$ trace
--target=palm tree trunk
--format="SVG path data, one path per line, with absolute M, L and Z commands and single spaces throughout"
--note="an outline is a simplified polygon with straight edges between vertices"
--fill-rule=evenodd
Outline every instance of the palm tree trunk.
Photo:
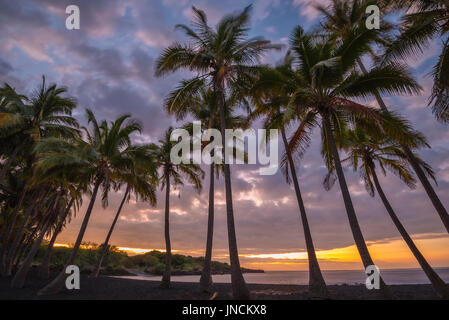
M 42 228 L 38 238 L 36 239 L 26 257 L 12 280 L 11 285 L 12 288 L 22 288 L 25 283 L 26 278 L 30 269 L 34 258 L 39 248 L 46 233 L 52 222 L 51 215 L 55 209 L 64 191 L 59 191 L 56 195 L 54 199 L 49 206 L 44 215 L 44 220 L 42 223 Z
M 57 237 L 62 229 L 62 227 L 65 221 L 67 216 L 69 213 L 74 202 L 74 198 L 72 198 L 69 203 L 65 211 L 59 220 L 51 239 L 49 243 L 40 267 L 39 274 L 39 276 L 43 279 L 48 279 L 50 275 L 50 263 L 52 250 Z
M 47 194 L 43 188 L 42 188 L 40 192 L 34 199 L 39 205 L 35 206 L 31 205 L 26 209 L 25 214 L 19 227 L 15 234 L 16 234 L 12 243 L 8 251 L 6 262 L 6 273 L 9 277 L 12 273 L 12 269 L 14 265 L 14 259 L 16 255 L 18 247 L 26 226 L 27 220 L 33 220 L 33 215 L 32 217 L 33 209 L 36 213 L 42 206 L 42 201 L 45 195 Z M 55 198 L 51 203 L 55 205 L 59 199 L 62 193 L 56 193 Z M 45 216 L 51 211 L 52 206 L 49 206 L 44 215 Z
M 11 282 L 11 288 L 21 288 L 24 286 L 26 278 L 31 267 L 34 258 L 39 248 L 47 230 L 51 223 L 51 219 L 48 219 L 43 227 L 39 236 L 33 244 L 24 261 L 21 265 Z
M 446 229 L 449 234 L 449 215 L 446 209 L 439 198 L 431 184 L 413 153 L 408 146 L 402 144 L 402 148 L 407 157 L 409 162 L 413 168 L 417 176 L 424 188 L 433 205 L 436 210 Z M 388 112 L 386 105 L 379 93 L 375 93 L 375 97 L 379 105 L 382 110 Z M 367 74 L 367 70 L 360 59 L 358 61 L 359 66 L 363 73 Z
M 71 254 L 64 268 L 58 275 L 55 279 L 42 289 L 38 293 L 41 297 L 42 295 L 55 294 L 59 292 L 63 289 L 65 283 L 66 275 L 65 270 L 68 265 L 72 265 L 77 255 L 79 249 L 92 212 L 100 185 L 102 181 L 102 177 L 98 177 L 96 182 L 94 188 L 91 199 L 82 223 L 78 236 Z
M 11 234 L 13 230 L 21 207 L 25 198 L 27 191 L 25 187 L 21 195 L 18 203 L 12 215 L 12 220 L 7 226 L 4 234 L 2 239 L 1 262 L 1 271 L 2 275 L 6 275 L 7 271 L 7 262 L 8 244 Z
M 229 250 L 231 269 L 231 280 L 232 284 L 233 298 L 239 300 L 245 300 L 250 298 L 250 293 L 243 276 L 240 266 L 235 228 L 233 207 L 232 198 L 231 175 L 230 166 L 226 163 L 226 159 L 224 159 L 224 172 L 225 182 L 226 204 L 227 223 L 228 235 Z M 224 93 L 222 88 L 218 88 L 218 100 L 219 106 L 222 142 L 223 149 L 226 146 L 225 135 L 226 124 L 225 117 Z
M 352 234 L 357 248 L 363 263 L 365 270 L 368 266 L 375 265 L 371 257 L 366 244 L 357 219 L 350 194 L 347 185 L 341 164 L 341 162 L 332 131 L 329 115 L 326 114 L 322 116 L 325 128 L 327 138 L 332 154 L 336 171 L 348 218 Z M 391 298 L 391 293 L 381 277 L 380 278 L 380 289 L 386 298 Z
M 115 226 L 117 222 L 122 209 L 127 198 L 129 193 L 129 186 L 128 186 L 116 214 L 112 224 L 110 228 L 104 243 L 99 256 L 98 259 L 96 267 L 91 276 L 91 277 L 96 278 L 98 277 L 101 268 L 102 262 L 107 251 L 108 251 L 108 247 L 109 241 Z
M 413 152 L 406 146 L 401 146 L 406 155 L 417 176 L 421 182 L 424 188 L 436 210 L 446 229 L 449 234 L 449 216 L 446 210 L 431 184 L 420 165 L 413 154 Z
M 34 242 L 33 240 L 36 233 L 37 233 L 38 229 L 42 229 L 40 224 L 37 228 L 33 228 L 35 229 L 24 239 L 24 244 L 22 247 L 23 249 L 21 253 L 16 257 L 14 267 L 17 271 L 19 267 L 23 257 L 24 256 L 29 252 Z
M 294 162 L 288 147 L 288 143 L 284 128 L 281 128 L 281 133 L 289 164 L 297 200 L 300 211 L 300 215 L 303 227 L 309 263 L 309 292 L 312 297 L 329 298 L 329 293 L 326 284 L 322 275 L 316 254 L 309 225 L 307 216 L 299 185 Z
M 32 211 L 33 211 L 33 207 L 31 205 L 30 207 L 26 209 L 25 214 L 14 239 L 12 244 L 11 245 L 7 255 L 6 262 L 6 275 L 9 276 L 12 274 L 12 270 L 15 254 L 16 256 L 17 249 L 19 245 L 22 238 L 25 225 L 30 216 Z
M 20 239 L 19 244 L 13 257 L 12 256 L 12 261 L 11 274 L 15 273 L 14 272 L 14 267 L 16 266 L 15 262 L 20 254 L 22 250 L 25 246 L 25 242 L 27 238 L 27 234 L 23 233 Z
M 21 246 L 20 246 L 18 251 L 15 257 L 14 256 L 13 272 L 13 274 L 15 270 L 18 270 L 18 268 L 23 257 L 29 250 L 31 246 L 28 240 L 28 243 L 27 241 L 28 239 L 29 238 L 24 235 Z
M 163 288 L 170 288 L 171 284 L 171 248 L 170 233 L 169 218 L 169 214 L 170 206 L 169 208 L 170 188 L 170 176 L 168 172 L 166 174 L 166 184 L 165 188 L 166 188 L 165 211 L 165 221 L 164 225 L 165 229 L 164 232 L 166 245 L 165 262 L 165 269 L 160 286 Z
M 48 279 L 50 276 L 50 263 L 52 250 L 55 243 L 56 239 L 59 234 L 60 233 L 55 230 L 53 233 L 50 241 L 45 252 L 41 265 L 39 268 L 39 277 L 42 279 Z
M 412 239 L 404 227 L 395 213 L 388 200 L 381 187 L 373 164 L 370 168 L 377 191 L 387 211 L 404 240 L 432 284 L 433 287 L 438 296 L 442 298 L 449 299 L 449 291 L 447 286 L 430 265 L 421 253 L 414 243 Z
M 0 184 L 2 184 L 7 172 L 13 161 L 16 157 L 21 147 L 21 145 L 17 145 L 19 146 L 16 146 L 12 153 L 4 164 L 4 165 L 1 171 L 0 172 Z
M 207 235 L 206 250 L 204 263 L 200 280 L 200 291 L 207 292 L 211 292 L 213 287 L 213 283 L 211 273 L 211 268 L 212 250 L 213 240 L 214 218 L 214 168 L 215 170 L 214 163 L 211 163 L 210 168 L 210 176 L 209 199 L 208 222 Z

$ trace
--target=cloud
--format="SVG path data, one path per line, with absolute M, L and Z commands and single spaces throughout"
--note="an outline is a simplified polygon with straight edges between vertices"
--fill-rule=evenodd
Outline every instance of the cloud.
M 263 20 L 267 18 L 270 14 L 274 8 L 278 7 L 281 3 L 281 1 L 279 0 L 259 0 L 254 3 L 254 19 L 257 20 Z
M 13 67 L 6 61 L 1 58 L 0 59 L 0 74 L 7 74 L 13 71 Z
M 319 16 L 319 11 L 315 8 L 317 5 L 326 6 L 330 4 L 330 0 L 293 0 L 293 5 L 299 7 L 299 14 L 306 17 L 308 20 L 312 20 Z
M 145 30 L 140 30 L 136 32 L 136 35 L 137 39 L 141 40 L 145 45 L 153 47 L 163 48 L 168 46 L 172 44 L 173 41 L 164 34 L 160 32 L 153 30 L 149 31 Z

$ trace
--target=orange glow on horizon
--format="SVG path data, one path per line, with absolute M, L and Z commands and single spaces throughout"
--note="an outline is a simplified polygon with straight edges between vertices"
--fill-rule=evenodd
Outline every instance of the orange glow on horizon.
M 67 248 L 71 246 L 68 244 L 62 244 L 56 243 L 55 242 L 54 247 L 67 247 Z
M 368 243 L 368 248 L 375 263 L 381 268 L 419 268 L 419 265 L 407 246 L 402 239 L 395 239 L 387 240 L 372 243 Z M 246 254 L 239 255 L 246 260 L 242 265 L 249 268 L 261 268 L 265 270 L 289 270 L 293 271 L 298 270 L 307 270 L 308 266 L 307 261 L 307 253 L 305 252 L 295 252 L 264 254 Z M 331 250 L 317 250 L 316 254 L 322 269 L 325 270 L 359 269 L 362 265 L 355 244 L 347 247 L 330 249 Z M 449 237 L 443 234 L 425 235 L 414 236 L 414 242 L 432 266 L 437 267 L 449 267 L 449 255 L 447 249 L 449 246 Z
M 240 253 L 241 265 L 246 268 L 261 269 L 268 271 L 296 271 L 308 269 L 307 254 L 306 250 L 305 251 L 295 252 L 248 254 Z M 378 266 L 385 269 L 404 268 L 419 268 L 418 263 L 402 239 L 387 239 L 367 244 L 373 259 Z M 432 266 L 437 267 L 449 267 L 449 255 L 447 249 L 449 246 L 449 237 L 444 234 L 422 234 L 413 236 L 415 243 Z M 362 264 L 355 245 L 345 247 L 322 250 L 317 250 L 316 252 L 320 265 L 323 270 L 341 270 L 360 269 Z M 165 249 L 136 248 L 126 247 L 116 247 L 120 250 L 132 255 L 141 254 L 155 250 L 165 253 Z M 202 250 L 191 250 L 187 251 L 179 250 L 172 250 L 172 252 L 194 256 L 201 256 Z M 224 262 L 228 262 L 228 254 L 216 255 L 212 259 Z M 71 247 L 67 244 L 55 244 L 55 247 Z M 244 247 L 239 251 L 244 252 Z
M 164 249 L 151 249 L 139 248 L 121 247 L 116 247 L 121 251 L 123 251 L 130 254 L 143 254 L 148 252 L 155 251 L 166 252 L 166 250 Z M 173 252 L 178 252 L 178 250 L 170 250 Z

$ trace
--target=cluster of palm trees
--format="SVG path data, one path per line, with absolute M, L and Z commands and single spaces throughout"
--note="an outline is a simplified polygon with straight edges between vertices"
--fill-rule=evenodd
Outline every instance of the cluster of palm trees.
M 105 121 L 98 122 L 92 110 L 86 110 L 89 128 L 81 127 L 71 113 L 77 102 L 64 96 L 66 89 L 53 84 L 48 87 L 44 77 L 42 84 L 30 98 L 19 94 L 7 84 L 1 90 L 2 157 L 8 159 L 2 163 L 1 195 L 2 231 L 1 264 L 2 275 L 13 275 L 11 287 L 23 287 L 34 258 L 45 236 L 52 236 L 41 265 L 40 276 L 49 278 L 49 268 L 52 248 L 59 233 L 81 206 L 83 194 L 91 197 L 75 244 L 67 265 L 73 264 L 83 239 L 98 193 L 101 192 L 103 206 L 107 207 L 110 190 L 125 190 L 118 210 L 99 254 L 98 262 L 92 275 L 98 276 L 103 258 L 107 251 L 109 240 L 124 205 L 133 194 L 142 201 L 155 205 L 158 182 L 170 193 L 170 179 L 175 184 L 181 184 L 184 177 L 195 183 L 195 187 L 201 188 L 202 170 L 196 165 L 172 165 L 170 161 L 171 142 L 169 129 L 160 144 L 135 145 L 131 140 L 131 135 L 141 132 L 141 125 L 128 115 L 124 115 L 109 123 Z M 43 289 L 41 293 L 58 291 L 64 283 L 65 276 L 64 269 L 49 286 Z M 169 207 L 167 198 L 167 214 Z M 159 168 L 163 174 L 158 174 Z
M 215 27 L 209 26 L 206 13 L 194 7 L 192 26 L 176 25 L 190 38 L 188 43 L 175 43 L 162 52 L 156 63 L 156 75 L 161 76 L 183 69 L 189 70 L 193 76 L 182 81 L 166 98 L 164 108 L 180 121 L 190 116 L 207 124 L 207 129 L 220 129 L 224 143 L 226 128 L 248 128 L 252 121 L 261 118 L 266 128 L 279 129 L 285 149 L 281 165 L 288 182 L 293 182 L 305 238 L 309 264 L 309 292 L 312 297 L 328 298 L 329 294 L 317 258 L 295 167 L 310 144 L 312 131 L 318 127 L 321 131 L 321 154 L 329 171 L 323 183 L 327 190 L 338 180 L 353 238 L 365 268 L 374 264 L 360 228 L 343 169 L 346 162 L 359 172 L 371 197 L 377 192 L 394 224 L 428 277 L 438 295 L 449 299 L 449 289 L 420 252 L 400 221 L 382 189 L 376 173 L 390 171 L 412 188 L 419 180 L 449 233 L 449 215 L 428 179 L 436 179 L 431 167 L 418 156 L 418 150 L 429 146 L 424 136 L 413 128 L 405 118 L 387 108 L 382 94 L 419 94 L 421 89 L 402 60 L 410 54 L 419 54 L 432 37 L 447 35 L 449 8 L 447 1 L 405 1 L 333 0 L 328 7 L 316 7 L 322 14 L 319 30 L 307 32 L 299 26 L 293 30 L 286 56 L 275 66 L 260 65 L 260 57 L 268 51 L 283 48 L 260 37 L 248 38 L 251 5 L 238 13 L 224 16 Z M 171 260 L 170 223 L 170 189 L 187 182 L 200 192 L 205 173 L 197 164 L 174 164 L 169 156 L 175 143 L 169 139 L 173 128 L 168 128 L 159 144 L 138 145 L 132 142 L 132 135 L 141 132 L 141 125 L 126 114 L 111 122 L 98 122 L 92 110 L 86 110 L 89 128 L 81 127 L 72 115 L 77 102 L 65 95 L 66 89 L 53 85 L 47 86 L 44 77 L 41 86 L 29 97 L 20 94 L 6 84 L 0 90 L 0 185 L 1 271 L 3 275 L 13 275 L 11 286 L 23 287 L 35 255 L 44 238 L 48 236 L 50 241 L 39 271 L 42 277 L 48 278 L 51 251 L 57 236 L 81 206 L 83 197 L 90 198 L 77 239 L 67 265 L 73 264 L 80 247 L 99 191 L 106 208 L 110 191 L 124 190 L 123 197 L 101 250 L 92 276 L 98 276 L 111 236 L 123 207 L 132 195 L 152 205 L 156 203 L 156 188 L 166 189 L 165 216 L 166 267 L 160 286 L 170 288 Z M 209 202 L 206 252 L 199 290 L 210 292 L 213 287 L 211 268 L 214 220 L 214 180 L 223 174 L 225 182 L 226 211 L 233 298 L 248 299 L 250 295 L 240 267 L 234 217 L 230 165 L 211 163 L 209 173 Z M 428 103 L 439 121 L 448 122 L 448 50 L 446 38 L 440 58 L 434 68 L 434 87 Z M 365 8 L 372 4 L 380 5 L 382 11 L 398 10 L 404 13 L 399 29 L 383 20 L 379 31 L 365 28 Z M 62 289 L 66 275 L 64 268 L 58 276 L 38 293 L 43 294 L 55 293 Z M 381 292 L 387 297 L 392 297 L 388 287 L 381 278 Z M 373 96 L 380 108 L 370 107 L 363 102 Z M 370 70 L 364 64 L 368 60 L 376 61 Z M 212 157 L 222 151 L 210 150 Z M 245 116 L 235 110 L 240 107 L 244 110 Z

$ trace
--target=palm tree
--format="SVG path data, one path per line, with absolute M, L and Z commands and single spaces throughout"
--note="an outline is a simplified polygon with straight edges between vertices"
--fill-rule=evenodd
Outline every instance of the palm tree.
M 261 72 L 258 80 L 252 88 L 256 109 L 252 114 L 253 117 L 264 116 L 265 118 L 264 127 L 268 129 L 277 128 L 281 130 L 281 135 L 285 150 L 284 160 L 282 166 L 288 183 L 293 182 L 296 196 L 300 213 L 300 218 L 302 223 L 308 256 L 309 264 L 309 292 L 312 297 L 328 298 L 329 294 L 317 259 L 312 237 L 305 208 L 300 189 L 294 161 L 288 146 L 288 142 L 285 130 L 287 124 L 283 122 L 284 116 L 282 108 L 286 106 L 290 98 L 290 92 L 284 92 L 276 89 L 276 84 L 272 81 L 276 81 L 280 78 L 295 80 L 291 54 L 288 53 L 283 61 L 274 68 L 267 68 Z
M 71 115 L 77 103 L 74 99 L 64 96 L 68 89 L 59 87 L 55 84 L 47 86 L 45 77 L 43 77 L 41 86 L 28 98 L 17 93 L 13 88 L 6 84 L 0 91 L 0 136 L 3 141 L 8 141 L 5 145 L 10 147 L 11 152 L 7 158 L 0 174 L 0 184 L 16 158 L 20 154 L 24 155 L 21 160 L 23 163 L 24 175 L 27 179 L 32 176 L 32 168 L 35 159 L 31 150 L 34 144 L 46 137 L 58 137 L 64 139 L 74 139 L 79 137 L 78 123 Z M 22 237 L 23 228 L 26 220 L 23 220 L 22 225 L 18 227 L 18 231 L 15 235 L 11 234 L 16 227 L 16 222 L 22 210 L 22 204 L 31 188 L 26 182 L 18 203 L 4 234 L 2 248 L 2 267 L 9 275 L 12 267 L 12 258 L 15 254 L 19 241 Z M 7 242 L 12 236 L 13 241 L 10 248 Z M 28 208 L 25 212 L 25 217 L 32 212 Z
M 50 266 L 51 254 L 58 235 L 70 220 L 72 216 L 78 211 L 82 204 L 82 195 L 88 192 L 90 182 L 84 172 L 74 168 L 66 168 L 60 167 L 54 170 L 45 170 L 42 165 L 37 165 L 33 175 L 32 181 L 37 184 L 45 184 L 57 183 L 65 193 L 66 206 L 55 219 L 55 223 L 49 227 L 49 231 L 52 235 L 41 263 L 39 270 L 39 276 L 44 279 L 48 279 L 50 275 Z M 56 146 L 51 143 L 58 143 L 57 138 L 49 143 L 47 139 L 35 147 L 35 152 L 38 157 L 40 156 L 39 152 L 42 152 L 42 146 L 49 148 Z M 76 139 L 67 141 L 75 145 L 80 142 Z M 46 146 L 47 142 L 50 145 Z M 55 151 L 53 148 L 51 151 Z
M 376 171 L 376 163 L 385 176 L 387 170 L 392 172 L 411 188 L 415 188 L 415 179 L 412 174 L 405 155 L 400 145 L 385 138 L 381 137 L 374 138 L 368 135 L 362 129 L 356 128 L 345 133 L 340 146 L 348 152 L 348 158 L 342 161 L 348 161 L 352 166 L 355 171 L 359 170 L 367 191 L 373 198 L 376 190 L 380 197 L 384 205 L 394 224 L 430 281 L 436 293 L 442 298 L 449 298 L 449 290 L 444 282 L 433 269 L 416 246 L 396 214 L 381 187 Z M 429 168 L 429 166 L 417 156 L 423 167 Z M 331 182 L 336 180 L 328 178 L 324 181 Z M 327 189 L 331 188 L 331 184 L 327 184 Z
M 117 172 L 130 167 L 131 161 L 126 155 L 126 148 L 131 145 L 130 135 L 135 132 L 141 132 L 141 125 L 133 120 L 126 121 L 131 115 L 123 115 L 109 125 L 105 120 L 100 125 L 91 110 L 87 109 L 88 123 L 92 125 L 92 133 L 84 128 L 87 141 L 80 140 L 75 144 L 55 139 L 48 139 L 37 146 L 36 150 L 40 155 L 38 165 L 42 171 L 72 170 L 80 173 L 80 179 L 89 181 L 93 185 L 91 198 L 76 241 L 66 265 L 73 264 L 78 252 L 94 206 L 100 186 L 102 190 L 102 198 L 103 206 L 107 205 L 109 191 L 116 178 Z M 63 287 L 66 275 L 64 268 L 54 280 L 38 292 L 39 295 L 58 293 Z
M 55 83 L 47 86 L 45 77 L 43 75 L 41 86 L 28 98 L 23 95 L 16 93 L 14 89 L 7 84 L 0 90 L 0 100 L 4 101 L 0 110 L 0 130 L 6 132 L 5 137 L 12 138 L 18 135 L 26 134 L 29 138 L 16 147 L 20 149 L 31 142 L 38 142 L 42 138 L 52 136 L 66 138 L 74 138 L 79 137 L 78 122 L 71 115 L 73 110 L 76 106 L 76 100 L 72 98 L 62 96 L 67 93 L 67 88 L 63 87 L 58 87 Z M 17 151 L 13 151 L 11 155 L 17 155 Z
M 438 60 L 433 69 L 434 84 L 428 105 L 432 105 L 432 111 L 438 120 L 445 123 L 449 123 L 449 106 L 448 102 L 449 92 L 449 44 L 448 40 L 449 30 L 448 26 L 449 22 L 449 2 L 444 0 L 397 0 L 392 2 L 396 4 L 403 9 L 406 13 L 402 18 L 401 29 L 400 35 L 389 44 L 382 59 L 383 61 L 401 59 L 411 55 L 417 55 L 423 53 L 428 46 L 431 40 L 436 38 L 442 40 L 442 50 Z
M 169 94 L 165 102 L 165 107 L 170 114 L 175 114 L 178 121 L 184 119 L 187 114 L 192 115 L 194 119 L 208 125 L 207 129 L 220 129 L 220 116 L 217 107 L 217 94 L 210 88 L 203 86 L 199 91 L 195 90 L 189 90 L 188 82 L 182 81 L 180 85 Z M 212 161 L 210 165 L 210 171 L 208 219 L 207 230 L 205 258 L 200 279 L 199 290 L 205 292 L 212 292 L 213 284 L 211 272 L 214 220 L 214 202 L 215 176 L 219 177 L 219 173 L 223 171 L 223 166 Z M 246 129 L 249 125 L 248 119 L 240 116 L 234 116 L 234 108 L 238 103 L 239 97 L 235 95 L 227 97 L 225 104 L 226 104 L 226 124 L 227 128 L 238 129 L 236 128 Z M 193 126 L 189 124 L 184 126 L 193 136 Z M 203 148 L 208 145 L 208 141 L 202 141 Z M 214 157 L 214 150 L 211 150 L 211 157 Z M 235 148 L 232 155 L 236 154 Z M 208 132 L 201 132 L 204 135 Z
M 220 20 L 215 28 L 211 28 L 208 24 L 206 13 L 192 6 L 194 16 L 193 29 L 185 25 L 177 25 L 177 28 L 182 29 L 192 41 L 189 45 L 183 45 L 175 43 L 164 51 L 157 61 L 156 72 L 158 76 L 186 68 L 199 74 L 187 82 L 189 88 L 199 88 L 198 83 L 208 79 L 209 85 L 218 94 L 217 102 L 220 115 L 220 127 L 224 146 L 226 123 L 225 116 L 226 112 L 224 102 L 225 91 L 229 88 L 239 88 L 241 83 L 245 83 L 257 70 L 256 65 L 260 56 L 268 50 L 280 48 L 277 46 L 271 45 L 269 41 L 259 37 L 248 39 L 250 5 L 240 13 L 226 16 Z M 234 220 L 234 213 L 232 201 L 231 173 L 229 164 L 225 164 L 224 168 L 229 249 L 231 266 L 231 276 L 234 299 L 246 299 L 250 296 L 240 268 Z
M 132 164 L 130 168 L 127 168 L 126 172 L 119 172 L 120 180 L 126 182 L 126 189 L 123 197 L 107 235 L 105 241 L 102 245 L 98 258 L 96 266 L 91 276 L 96 278 L 99 274 L 104 256 L 108 250 L 109 241 L 125 202 L 129 200 L 131 193 L 135 193 L 137 199 L 140 195 L 141 201 L 148 201 L 153 207 L 156 203 L 155 183 L 157 182 L 157 168 L 151 153 L 153 148 L 150 144 L 149 146 L 129 146 L 124 152 L 126 157 L 130 158 Z
M 384 21 L 381 22 L 382 29 L 377 31 L 373 30 L 370 32 L 373 39 L 372 44 L 376 43 L 384 46 L 387 45 L 387 49 L 382 58 L 383 62 L 395 57 L 402 57 L 424 47 L 427 42 L 437 29 L 443 31 L 441 28 L 444 22 L 444 11 L 447 22 L 447 10 L 437 9 L 431 5 L 429 1 L 418 1 L 418 7 L 425 11 L 430 9 L 429 16 L 416 14 L 403 19 L 409 24 L 409 29 L 403 32 L 401 36 L 391 44 L 392 41 L 389 36 L 392 27 L 388 22 Z M 336 38 L 341 39 L 349 32 L 355 28 L 362 28 L 365 23 L 364 18 L 364 9 L 373 1 L 360 1 L 356 0 L 348 1 L 338 1 L 334 0 L 329 8 L 318 7 L 325 17 L 325 21 L 323 27 Z M 426 171 L 419 165 L 419 161 L 407 145 L 403 143 L 402 148 L 422 185 L 436 210 L 446 229 L 449 233 L 449 214 L 439 198 L 426 175 Z M 445 75 L 449 74 L 444 63 L 445 53 L 447 49 L 447 44 L 440 58 L 440 61 L 435 68 L 435 78 L 440 78 L 443 85 Z M 436 114 L 443 114 L 445 104 L 447 100 L 447 93 L 445 100 L 444 93 L 439 92 L 434 86 L 434 91 L 435 103 L 434 108 L 439 109 Z M 400 0 L 398 1 L 381 1 L 385 10 L 393 6 L 407 6 L 417 1 Z M 373 92 L 376 100 L 383 111 L 388 112 L 388 109 L 379 92 Z M 368 73 L 360 57 L 357 62 L 359 67 L 363 73 Z M 441 5 L 442 1 L 431 2 Z M 414 27 L 408 23 L 414 20 Z M 370 50 L 369 54 L 374 55 L 373 50 Z M 437 19 L 433 18 L 439 15 L 442 16 Z M 374 56 L 375 60 L 380 60 L 378 59 Z
M 298 66 L 294 73 L 294 80 L 279 78 L 275 84 L 291 94 L 284 116 L 286 121 L 298 118 L 301 122 L 289 143 L 289 148 L 292 153 L 302 150 L 309 140 L 311 129 L 320 123 L 322 132 L 322 153 L 328 167 L 335 167 L 351 229 L 355 242 L 365 268 L 374 264 L 367 247 L 357 219 L 342 167 L 337 147 L 336 140 L 346 126 L 361 123 L 371 122 L 379 132 L 383 131 L 404 141 L 408 140 L 404 126 L 396 126 L 400 121 L 392 121 L 391 116 L 385 121 L 378 111 L 352 100 L 371 96 L 376 92 L 396 93 L 401 92 L 415 93 L 419 91 L 420 87 L 409 75 L 404 68 L 396 65 L 391 65 L 375 68 L 363 75 L 359 74 L 354 68 L 359 58 L 369 50 L 369 45 L 372 40 L 371 34 L 364 28 L 353 29 L 342 41 L 336 42 L 331 38 L 323 37 L 318 39 L 311 34 L 306 34 L 299 25 L 294 31 L 291 37 L 291 44 L 294 64 Z M 387 296 L 386 287 L 381 278 L 381 287 Z
M 88 188 L 88 182 L 80 178 L 82 176 L 78 170 L 67 170 L 63 168 L 56 170 L 43 171 L 41 167 L 36 166 L 31 180 L 33 184 L 42 185 L 49 185 L 56 184 L 62 192 L 62 201 L 64 201 L 64 206 L 61 206 L 59 212 L 54 219 L 54 223 L 48 226 L 47 234 L 52 234 L 51 238 L 39 269 L 39 276 L 44 279 L 48 278 L 50 274 L 50 262 L 52 250 L 57 237 L 71 217 L 80 207 L 82 203 L 82 194 L 85 193 Z M 78 143 L 76 139 L 72 140 L 67 140 L 67 142 L 75 144 Z M 39 145 L 35 149 L 39 149 Z M 31 218 L 31 222 L 35 219 Z
M 165 269 L 162 280 L 161 285 L 162 288 L 168 288 L 172 285 L 170 281 L 171 275 L 171 249 L 169 217 L 170 207 L 170 192 L 172 187 L 180 186 L 184 184 L 183 180 L 186 179 L 192 184 L 194 188 L 200 191 L 202 186 L 201 181 L 204 177 L 204 172 L 197 164 L 186 164 L 182 163 L 178 164 L 173 163 L 171 159 L 171 149 L 176 143 L 170 139 L 173 129 L 170 127 L 165 133 L 163 139 L 159 140 L 159 145 L 154 147 L 153 155 L 156 162 L 157 166 L 161 168 L 162 173 L 160 177 L 161 190 L 165 188 L 166 196 L 165 201 L 164 229 L 166 246 L 165 263 Z

